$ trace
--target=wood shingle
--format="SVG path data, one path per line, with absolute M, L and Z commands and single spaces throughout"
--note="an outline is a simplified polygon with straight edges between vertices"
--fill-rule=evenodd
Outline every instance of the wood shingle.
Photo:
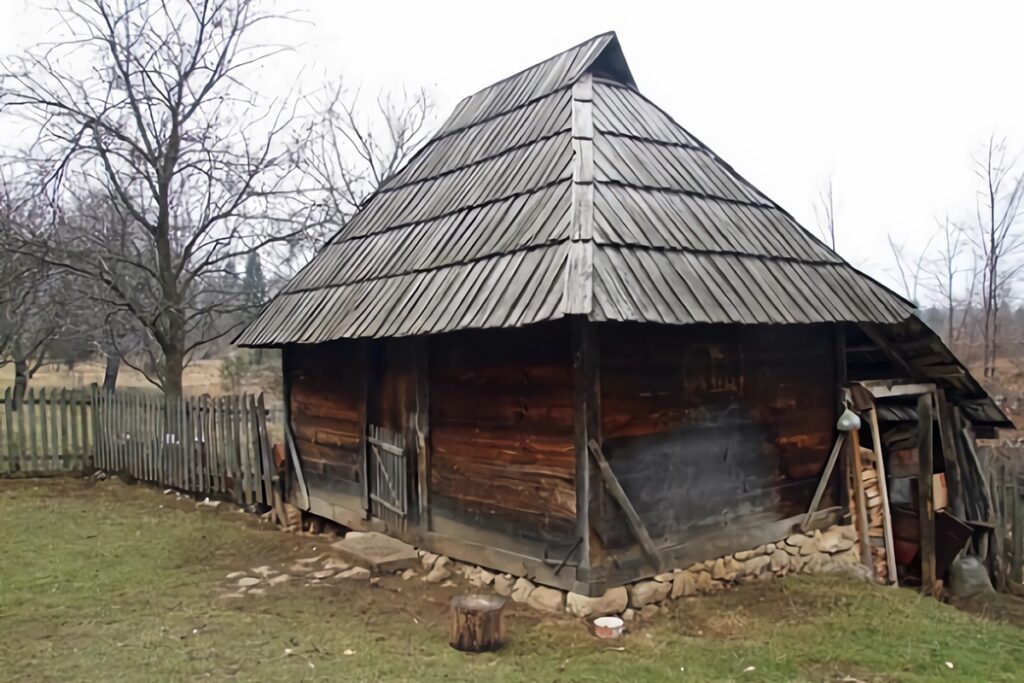
M 642 321 L 669 324 L 859 322 L 895 324 L 911 316 L 913 305 L 847 264 L 638 91 L 613 32 L 596 37 L 467 97 L 410 163 L 386 183 L 240 335 L 236 343 L 252 346 L 313 343 L 343 338 L 406 336 L 475 328 L 514 327 L 580 314 L 592 320 Z

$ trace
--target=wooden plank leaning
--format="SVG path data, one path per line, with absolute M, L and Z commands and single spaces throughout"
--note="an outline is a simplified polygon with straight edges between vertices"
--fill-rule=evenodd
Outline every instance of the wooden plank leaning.
M 921 572 L 922 581 L 921 592 L 926 595 L 934 595 L 936 585 L 935 544 L 935 515 L 932 485 L 933 465 L 933 407 L 932 394 L 922 394 L 918 399 L 917 410 L 919 425 L 918 449 L 919 459 L 918 482 Z
M 888 583 L 892 585 L 898 585 L 893 533 L 891 514 L 883 455 L 881 449 L 881 442 L 880 431 L 876 408 L 872 406 L 868 412 L 872 443 L 876 463 L 878 484 L 882 507 L 883 527 L 883 539 L 885 547 L 887 565 Z
M 664 561 L 652 540 L 646 528 L 608 463 L 596 440 L 592 439 L 588 442 L 589 450 L 599 467 L 606 487 L 612 496 L 620 506 L 626 517 L 627 522 L 655 569 L 659 572 L 664 571 Z
M 851 453 L 850 462 L 850 480 L 856 508 L 855 522 L 857 530 L 862 564 L 869 569 L 870 575 L 874 577 L 874 564 L 870 549 L 869 529 L 867 503 L 862 476 L 863 469 L 858 430 L 854 429 L 849 432 L 849 442 Z
M 801 523 L 801 528 L 805 531 L 809 529 L 814 515 L 817 511 L 824 494 L 827 488 L 840 453 L 846 440 L 846 432 L 840 432 L 833 447 L 819 481 L 818 485 L 807 513 Z

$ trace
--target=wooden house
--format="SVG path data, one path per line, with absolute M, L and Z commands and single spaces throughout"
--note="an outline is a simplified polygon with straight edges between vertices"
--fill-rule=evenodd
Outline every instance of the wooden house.
M 298 466 L 293 497 L 311 512 L 356 529 L 377 529 L 435 552 L 590 594 L 675 566 L 782 538 L 806 511 L 835 438 L 841 387 L 852 379 L 897 377 L 938 382 L 978 430 L 1005 426 L 1006 418 L 914 314 L 912 304 L 850 266 L 639 91 L 614 33 L 584 42 L 465 98 L 424 148 L 379 190 L 238 338 L 242 346 L 282 348 L 290 443 Z M 823 510 L 842 504 L 839 485 L 829 488 Z

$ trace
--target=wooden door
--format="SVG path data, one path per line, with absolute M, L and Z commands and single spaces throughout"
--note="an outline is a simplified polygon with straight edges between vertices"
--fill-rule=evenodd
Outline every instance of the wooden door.
M 370 515 L 385 522 L 389 531 L 397 533 L 404 531 L 411 516 L 415 522 L 415 498 L 417 487 L 415 460 L 415 441 L 413 437 L 415 396 L 415 377 L 413 348 L 409 340 L 401 339 L 373 341 L 370 357 L 370 380 L 368 388 L 368 425 L 366 459 L 367 484 Z

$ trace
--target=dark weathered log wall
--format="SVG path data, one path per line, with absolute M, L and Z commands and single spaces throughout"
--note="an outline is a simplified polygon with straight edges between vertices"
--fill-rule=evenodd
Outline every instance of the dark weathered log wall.
M 717 549 L 722 547 L 722 536 L 746 526 L 764 525 L 805 512 L 833 440 L 837 397 L 834 338 L 828 326 L 711 326 L 663 327 L 626 324 L 600 325 L 601 422 L 604 450 L 618 479 L 659 548 L 698 543 L 712 534 Z M 591 520 L 605 550 L 623 549 L 636 544 L 619 510 L 606 502 L 601 520 Z M 737 542 L 749 542 L 749 533 L 737 534 Z
M 359 508 L 362 491 L 361 471 L 365 436 L 364 432 L 366 344 L 360 341 L 346 340 L 308 346 L 290 346 L 285 349 L 284 366 L 288 394 L 290 419 L 304 477 L 311 494 L 348 508 Z
M 512 330 L 464 332 L 431 339 L 429 371 L 431 450 L 430 503 L 434 527 L 441 532 L 448 521 L 476 529 L 482 541 L 508 546 L 508 538 L 526 540 L 526 547 L 562 548 L 575 542 L 575 466 L 571 351 L 568 325 L 559 323 Z

